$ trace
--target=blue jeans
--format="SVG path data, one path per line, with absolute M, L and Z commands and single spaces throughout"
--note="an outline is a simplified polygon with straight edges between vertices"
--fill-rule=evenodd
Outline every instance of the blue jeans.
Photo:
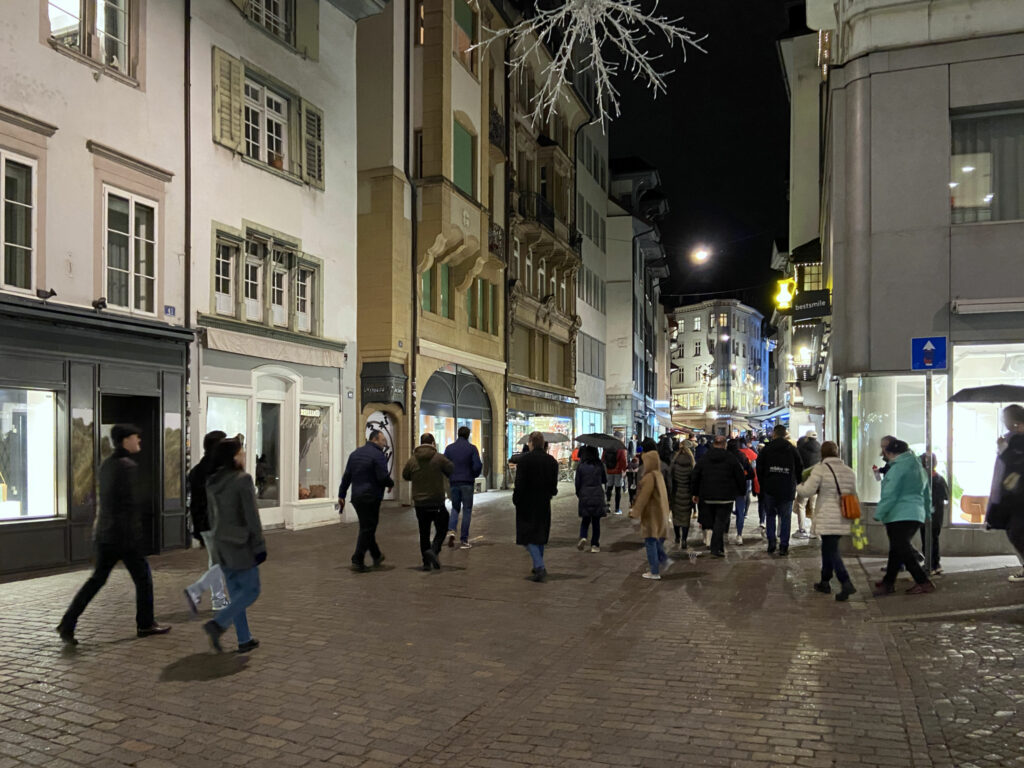
M 222 629 L 226 629 L 229 623 L 234 623 L 239 644 L 245 643 L 252 639 L 247 620 L 246 609 L 257 600 L 260 594 L 260 582 L 258 566 L 243 570 L 237 570 L 222 568 L 232 602 L 224 609 L 216 613 L 213 620 Z
M 460 509 L 463 513 L 462 524 L 460 534 L 460 542 L 468 542 L 473 503 L 474 489 L 473 484 L 453 484 L 450 488 L 451 510 L 448 531 L 456 531 L 458 526 Z
M 649 564 L 649 568 L 652 575 L 659 575 L 659 566 L 665 563 L 668 558 L 663 546 L 664 539 L 649 537 L 644 539 L 645 546 Z
M 766 530 L 769 547 L 774 547 L 776 543 L 776 523 L 780 524 L 779 536 L 781 548 L 788 549 L 790 542 L 790 537 L 793 500 L 782 500 L 764 492 L 761 499 L 761 506 L 764 510 L 766 518 Z
M 526 548 L 532 559 L 534 569 L 541 569 L 545 567 L 543 557 L 544 549 L 544 545 L 527 544 Z
M 738 535 L 742 534 L 745 519 L 749 503 L 749 495 L 737 496 L 735 500 L 736 530 Z M 748 480 L 748 494 L 749 492 L 750 484 Z
M 850 581 L 849 575 L 842 560 L 839 550 L 840 535 L 821 535 L 821 581 L 826 583 L 830 581 L 834 575 L 840 582 L 844 584 Z

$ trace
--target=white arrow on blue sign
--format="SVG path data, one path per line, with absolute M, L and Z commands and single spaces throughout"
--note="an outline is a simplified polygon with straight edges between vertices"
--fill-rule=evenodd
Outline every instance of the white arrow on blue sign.
M 912 370 L 945 370 L 947 366 L 947 338 L 943 336 L 935 337 L 912 338 L 911 343 Z

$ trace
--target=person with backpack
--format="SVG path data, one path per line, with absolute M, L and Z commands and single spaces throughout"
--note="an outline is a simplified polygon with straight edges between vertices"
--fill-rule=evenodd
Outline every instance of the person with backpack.
M 591 553 L 600 553 L 600 520 L 607 512 L 604 487 L 607 482 L 606 468 L 599 459 L 597 448 L 592 446 L 582 446 L 579 450 L 580 462 L 575 471 L 575 487 L 578 500 L 578 514 L 581 519 L 580 536 L 577 548 L 582 551 L 586 548 L 588 529 L 592 529 Z
M 614 488 L 615 501 L 614 514 L 621 515 L 621 497 L 624 484 L 624 473 L 627 468 L 627 453 L 625 449 L 606 448 L 603 452 L 602 461 L 607 475 L 606 498 L 606 506 L 610 507 L 612 493 Z
M 802 461 L 796 447 L 787 439 L 788 429 L 780 423 L 773 430 L 772 439 L 758 454 L 756 472 L 762 492 L 761 503 L 765 513 L 768 543 L 766 552 L 775 553 L 777 548 L 780 557 L 788 556 L 789 551 L 793 504 L 796 486 L 800 482 L 803 469 Z
M 1021 564 L 1024 569 L 1024 407 L 1015 404 L 1004 409 L 1001 415 L 1008 434 L 998 439 L 999 454 L 996 462 L 985 521 L 988 528 L 1005 530 L 1008 539 L 1016 551 Z M 1024 571 L 1010 575 L 1009 582 L 1024 583 Z
M 752 481 L 756 476 L 749 460 L 741 450 L 739 441 L 735 439 L 730 439 L 727 444 L 727 451 L 737 459 L 743 469 L 745 481 L 742 493 L 736 497 L 734 510 L 736 518 L 736 530 L 735 545 L 743 545 L 742 534 L 749 501 L 749 491 Z

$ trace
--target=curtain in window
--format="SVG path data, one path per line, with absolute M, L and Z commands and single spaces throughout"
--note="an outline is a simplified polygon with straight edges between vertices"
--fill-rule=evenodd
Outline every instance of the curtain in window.
M 950 191 L 953 223 L 964 223 L 1018 219 L 1024 219 L 1024 111 L 1016 112 L 956 117 L 952 120 L 952 153 Z

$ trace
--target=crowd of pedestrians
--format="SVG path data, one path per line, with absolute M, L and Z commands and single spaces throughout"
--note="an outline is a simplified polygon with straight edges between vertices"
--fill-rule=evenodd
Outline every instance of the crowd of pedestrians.
M 858 524 L 857 476 L 842 460 L 836 442 L 819 443 L 813 431 L 794 443 L 780 424 L 763 443 L 718 435 L 677 441 L 667 437 L 599 450 L 586 444 L 579 449 L 574 483 L 580 524 L 578 550 L 600 553 L 601 520 L 622 511 L 623 488 L 629 489 L 629 515 L 639 530 L 647 560 L 645 579 L 658 581 L 673 562 L 664 545 L 672 531 L 677 553 L 689 548 L 694 518 L 710 557 L 724 558 L 727 544 L 741 545 L 752 493 L 758 500 L 759 525 L 768 554 L 789 555 L 793 513 L 799 518 L 796 536 L 813 536 L 821 540 L 821 571 L 813 589 L 828 595 L 837 581 L 836 601 L 845 601 L 857 591 L 841 556 L 841 540 Z M 249 629 L 247 610 L 261 594 L 259 567 L 267 556 L 252 477 L 246 473 L 243 439 L 213 431 L 204 437 L 204 455 L 188 475 L 193 533 L 207 551 L 207 570 L 183 591 L 190 612 L 196 615 L 207 591 L 215 615 L 202 626 L 213 650 L 222 651 L 222 635 L 233 625 L 241 654 L 259 646 Z M 932 577 L 942 573 L 939 543 L 950 493 L 933 456 L 916 457 L 906 442 L 890 434 L 881 440 L 880 495 L 873 518 L 884 525 L 890 546 L 883 577 L 873 585 L 875 596 L 895 593 L 898 574 L 905 570 L 915 582 L 907 594 L 926 594 L 936 590 Z M 115 425 L 111 437 L 115 450 L 99 469 L 100 501 L 96 524 L 94 571 L 73 599 L 56 629 L 66 645 L 76 645 L 77 621 L 118 562 L 123 562 L 135 585 L 137 636 L 165 635 L 171 627 L 155 622 L 152 577 L 144 552 L 136 457 L 141 448 L 142 431 L 133 425 Z M 456 440 L 439 453 L 433 434 L 425 433 L 400 474 L 409 483 L 419 531 L 418 546 L 423 571 L 439 571 L 442 546 L 469 548 L 474 485 L 483 468 L 469 429 L 461 426 Z M 544 557 L 551 530 L 551 502 L 558 492 L 559 468 L 541 432 L 532 432 L 515 460 L 515 540 L 530 554 L 532 581 L 543 582 L 548 577 Z M 382 500 L 394 483 L 388 467 L 385 435 L 372 429 L 365 444 L 349 455 L 339 489 L 337 509 L 343 512 L 349 494 L 359 522 L 351 568 L 358 572 L 380 567 L 385 558 L 376 540 Z M 1015 404 L 1002 411 L 1007 434 L 1000 439 L 986 521 L 989 528 L 1004 530 L 1024 566 L 1024 408 Z M 932 558 L 927 564 L 913 544 L 918 534 Z M 732 516 L 736 518 L 736 538 L 728 538 Z M 925 520 L 931 516 L 931 539 L 926 541 Z M 1024 571 L 1009 578 L 1024 582 Z

